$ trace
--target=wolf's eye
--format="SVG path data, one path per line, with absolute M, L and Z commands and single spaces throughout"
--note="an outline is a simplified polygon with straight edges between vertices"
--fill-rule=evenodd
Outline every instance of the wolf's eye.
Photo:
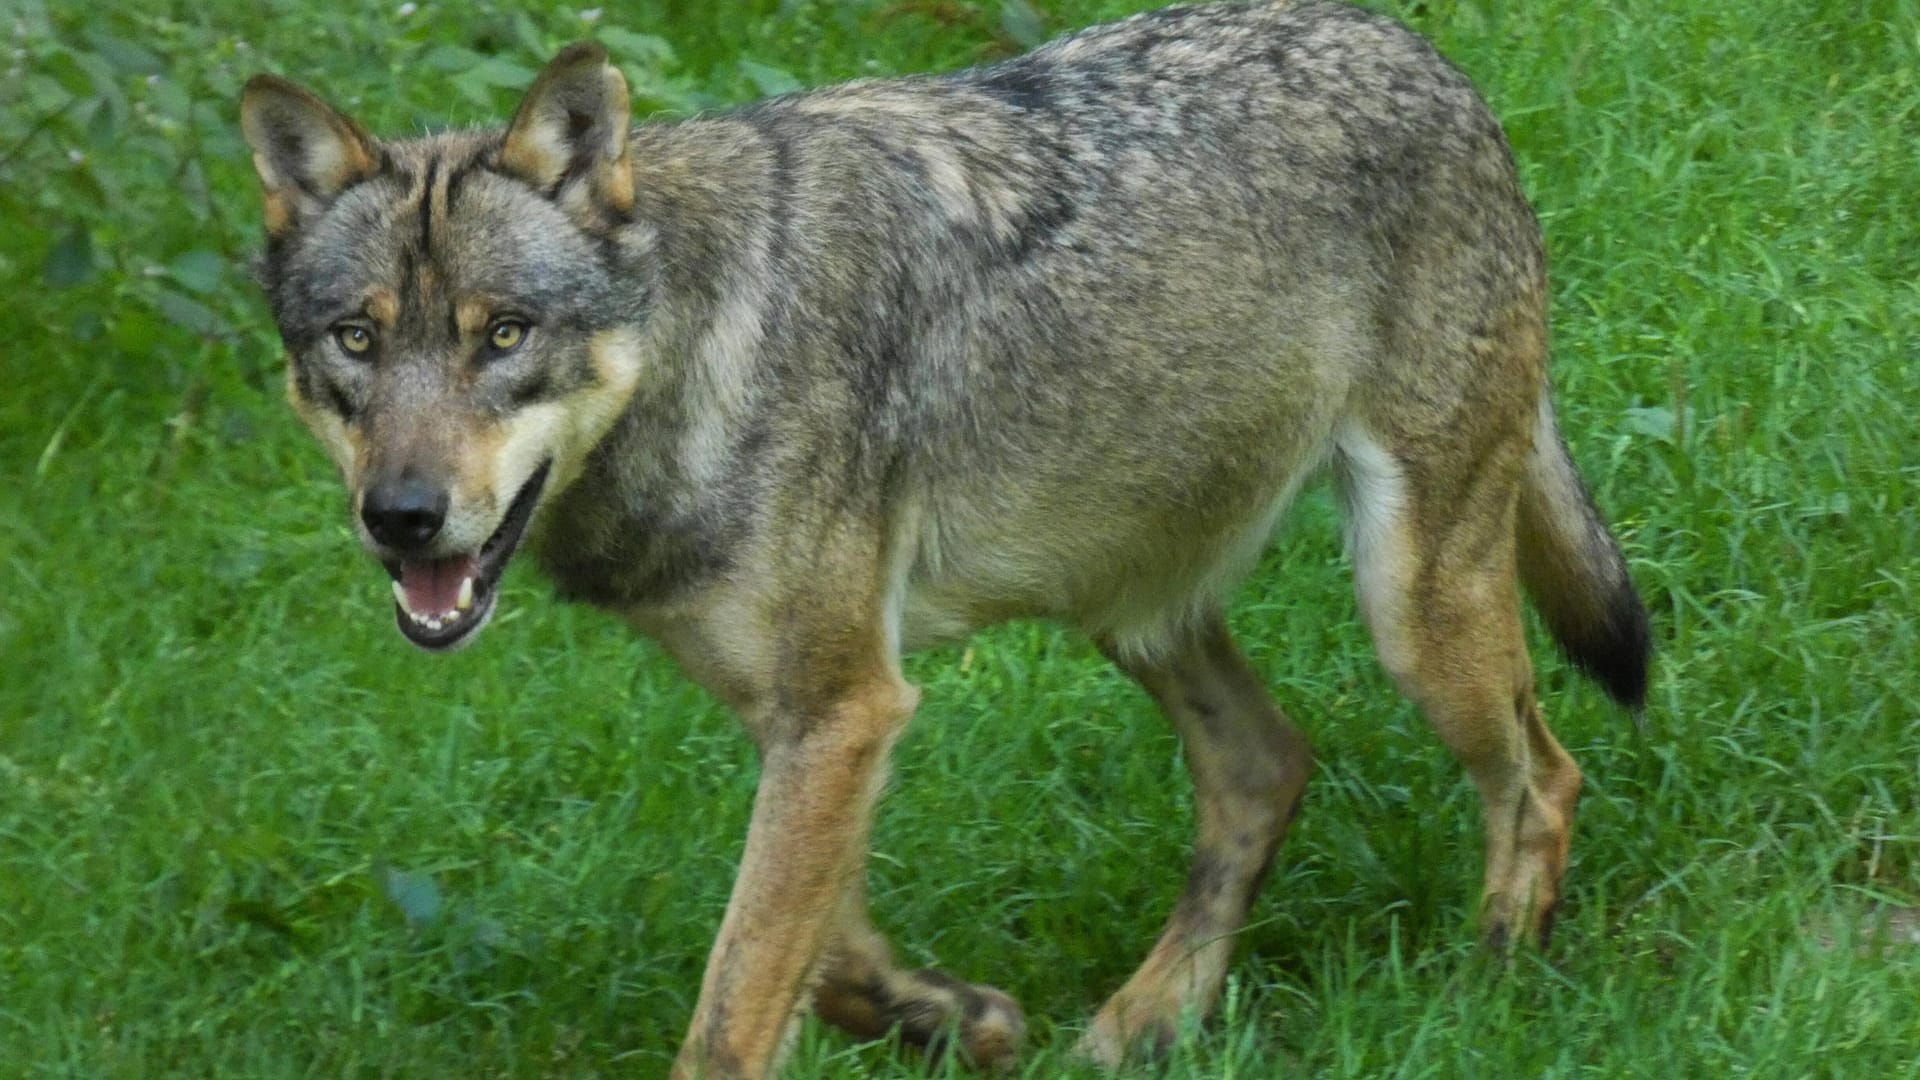
M 489 327 L 488 336 L 489 343 L 494 351 L 500 353 L 510 352 L 523 342 L 529 328 L 527 324 L 517 319 L 502 318 L 494 321 Z
M 355 356 L 364 356 L 370 352 L 374 343 L 373 334 L 366 326 L 355 324 L 347 324 L 336 327 L 333 332 L 336 341 L 343 351 Z

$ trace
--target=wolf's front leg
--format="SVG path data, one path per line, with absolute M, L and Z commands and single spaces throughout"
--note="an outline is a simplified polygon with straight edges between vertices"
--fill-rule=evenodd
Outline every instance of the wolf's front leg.
M 674 1080 L 755 1080 L 773 1075 L 807 980 L 827 944 L 841 900 L 863 869 L 873 803 L 883 782 L 888 751 L 912 711 L 918 694 L 891 670 L 835 692 L 828 702 L 809 708 L 787 708 L 762 734 L 762 770 L 742 863 L 720 932 L 711 953 L 691 1027 L 672 1074 Z

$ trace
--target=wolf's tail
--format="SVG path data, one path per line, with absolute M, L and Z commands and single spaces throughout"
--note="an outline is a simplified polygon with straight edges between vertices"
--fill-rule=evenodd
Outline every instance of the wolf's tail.
M 1524 479 L 1518 514 L 1518 549 L 1520 577 L 1558 644 L 1576 667 L 1594 680 L 1616 701 L 1637 713 L 1644 707 L 1651 642 L 1647 612 L 1632 583 L 1621 550 L 1582 483 L 1555 422 L 1551 406 L 1543 394 L 1535 443 Z

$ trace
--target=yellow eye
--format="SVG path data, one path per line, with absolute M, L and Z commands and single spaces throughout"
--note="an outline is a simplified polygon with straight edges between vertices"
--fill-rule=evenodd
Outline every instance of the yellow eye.
M 371 331 L 365 326 L 348 324 L 335 328 L 334 336 L 341 348 L 348 353 L 357 356 L 366 354 L 371 350 L 374 338 Z
M 489 342 L 494 350 L 500 352 L 510 351 L 520 345 L 524 339 L 528 328 L 525 323 L 510 319 L 502 319 L 494 321 L 489 330 Z

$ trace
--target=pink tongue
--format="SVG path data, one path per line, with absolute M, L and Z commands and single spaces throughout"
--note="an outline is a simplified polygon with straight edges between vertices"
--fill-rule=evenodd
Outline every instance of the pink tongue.
M 422 615 L 442 615 L 456 610 L 462 581 L 474 574 L 475 558 L 465 555 L 448 559 L 425 562 L 403 562 L 401 568 L 401 585 L 406 594 L 408 609 Z

